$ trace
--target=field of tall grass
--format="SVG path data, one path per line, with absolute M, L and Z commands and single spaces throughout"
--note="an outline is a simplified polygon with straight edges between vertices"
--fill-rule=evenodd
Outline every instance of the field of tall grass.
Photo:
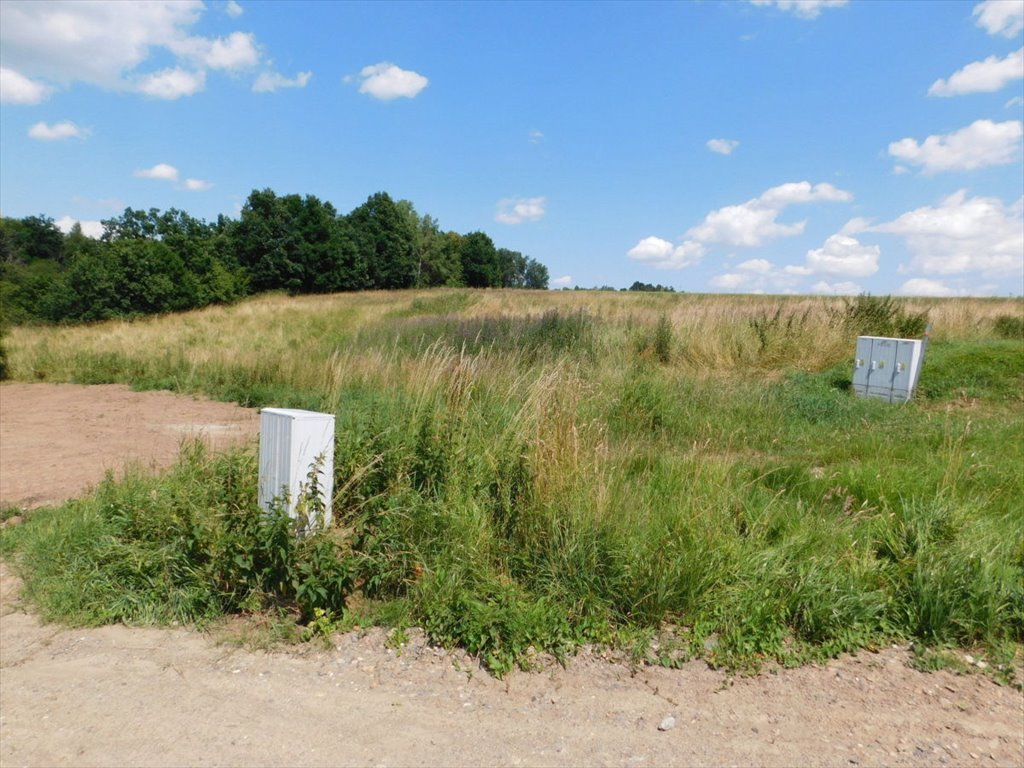
M 613 293 L 445 290 L 304 297 L 267 296 L 187 314 L 69 328 L 13 328 L 7 338 L 10 375 L 24 381 L 115 382 L 201 394 L 249 405 L 310 408 L 337 414 L 334 530 L 296 540 L 284 515 L 257 511 L 255 445 L 214 457 L 192 447 L 167 476 L 110 479 L 92 496 L 33 516 L 1 537 L 2 550 L 25 574 L 27 594 L 48 618 L 79 622 L 202 622 L 228 612 L 292 611 L 313 629 L 370 621 L 421 626 L 439 643 L 467 647 L 498 675 L 542 650 L 561 656 L 586 643 L 608 643 L 665 665 L 700 655 L 717 665 L 744 669 L 771 658 L 785 665 L 900 639 L 925 650 L 968 646 L 1000 663 L 1020 650 L 1024 632 L 1024 305 L 1019 299 L 891 300 Z M 856 335 L 920 335 L 928 322 L 933 327 L 917 398 L 905 406 L 858 399 L 848 391 Z

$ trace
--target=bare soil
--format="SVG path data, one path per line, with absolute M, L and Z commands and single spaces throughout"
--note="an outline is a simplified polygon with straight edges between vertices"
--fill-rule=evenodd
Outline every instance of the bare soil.
M 592 654 L 499 681 L 485 674 L 467 656 L 431 647 L 416 630 L 401 650 L 388 649 L 381 629 L 335 636 L 329 649 L 315 643 L 267 653 L 240 649 L 193 630 L 110 627 L 78 630 L 43 624 L 18 600 L 19 582 L 6 565 L 0 563 L 0 766 L 453 765 L 659 766 L 663 765 L 1024 766 L 1024 693 L 1012 686 L 999 686 L 981 674 L 921 673 L 908 667 L 909 652 L 901 647 L 748 678 L 731 678 L 696 661 L 680 669 L 636 668 Z M 128 458 L 160 464 L 170 460 L 184 425 L 229 425 L 237 438 L 253 434 L 254 413 L 158 393 L 135 394 L 120 388 L 34 385 L 0 387 L 0 451 L 5 503 L 26 504 L 78 494 Z M 55 452 L 63 454 L 53 484 L 45 483 Z M 155 446 L 163 437 L 171 438 L 171 448 Z M 78 484 L 67 481 L 71 464 Z M 5 477 L 16 466 L 18 478 Z
M 259 419 L 257 410 L 165 392 L 135 392 L 123 385 L 86 386 L 42 383 L 34 384 L 10 383 L 0 385 L 0 505 L 31 507 L 57 503 L 78 496 L 102 480 L 107 470 L 118 473 L 131 463 L 152 469 L 173 464 L 183 440 L 200 437 L 213 448 L 258 435 Z

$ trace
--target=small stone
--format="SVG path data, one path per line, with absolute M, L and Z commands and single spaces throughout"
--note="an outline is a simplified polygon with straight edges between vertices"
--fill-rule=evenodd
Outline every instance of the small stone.
M 676 721 L 674 717 L 668 716 L 662 720 L 658 727 L 658 731 L 667 731 L 673 729 L 676 725 Z
M 976 665 L 978 668 L 983 670 L 988 668 L 988 663 L 982 660 L 977 660 Z

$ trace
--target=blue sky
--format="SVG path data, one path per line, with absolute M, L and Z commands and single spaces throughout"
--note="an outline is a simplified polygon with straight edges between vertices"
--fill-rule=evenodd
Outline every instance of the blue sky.
M 235 216 L 252 188 L 316 195 L 346 212 L 380 189 L 409 200 L 448 230 L 488 232 L 499 246 L 517 249 L 549 266 L 555 287 L 662 283 L 686 291 L 940 295 L 1018 295 L 1024 292 L 1024 128 L 1024 1 L 902 2 L 823 0 L 708 1 L 684 3 L 515 3 L 145 2 L 3 2 L 0 7 L 0 204 L 4 216 L 49 215 L 66 227 L 78 219 L 88 231 L 125 208 L 178 207 L 200 217 Z

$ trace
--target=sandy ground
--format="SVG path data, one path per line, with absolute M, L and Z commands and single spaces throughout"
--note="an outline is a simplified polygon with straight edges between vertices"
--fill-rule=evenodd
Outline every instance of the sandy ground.
M 119 471 L 133 461 L 149 468 L 172 464 L 183 439 L 200 436 L 215 448 L 234 440 L 257 436 L 260 421 L 256 410 L 164 392 L 135 392 L 123 385 L 80 386 L 67 384 L 7 384 L 0 385 L 0 503 L 31 507 L 60 502 L 76 496 L 103 479 L 106 470 Z
M 568 663 L 495 681 L 464 656 L 430 647 L 415 630 L 401 651 L 386 648 L 381 630 L 336 636 L 329 650 L 315 643 L 274 653 L 243 651 L 191 630 L 126 628 L 70 629 L 44 625 L 18 600 L 19 583 L 8 567 L 0 563 L 0 766 L 455 765 L 659 766 L 663 765 L 1024 766 L 1024 695 L 1017 688 L 996 685 L 982 675 L 926 674 L 909 669 L 907 650 L 896 648 L 799 669 L 732 679 L 696 661 L 678 670 L 632 668 L 586 653 Z M 141 461 L 164 462 L 171 456 L 155 445 L 167 436 L 175 447 L 183 425 L 224 425 L 251 435 L 253 412 L 166 395 L 140 411 L 130 401 L 150 399 L 119 388 L 18 385 L 0 387 L 2 475 L 17 465 L 22 474 L 3 483 L 6 502 L 20 503 L 75 494 L 121 463 L 113 448 L 93 441 L 120 440 L 121 452 Z M 45 465 L 60 449 L 80 482 L 30 488 L 26 479 L 45 477 Z M 110 417 L 109 401 L 120 402 L 121 418 Z

